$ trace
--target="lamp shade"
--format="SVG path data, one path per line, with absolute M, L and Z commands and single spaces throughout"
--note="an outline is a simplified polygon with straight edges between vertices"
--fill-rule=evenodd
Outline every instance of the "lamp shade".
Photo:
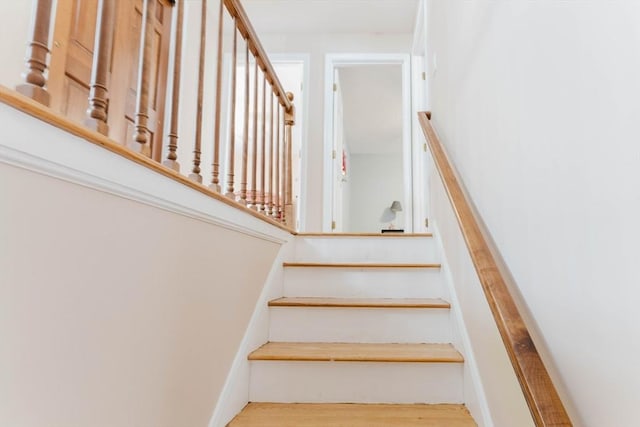
M 400 201 L 393 201 L 391 206 L 390 209 L 393 213 L 402 211 L 402 206 L 400 202 Z

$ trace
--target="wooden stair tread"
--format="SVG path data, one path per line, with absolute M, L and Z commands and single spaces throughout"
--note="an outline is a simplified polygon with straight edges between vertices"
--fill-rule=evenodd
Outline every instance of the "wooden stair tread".
M 304 267 L 327 268 L 403 268 L 407 269 L 422 268 L 427 269 L 431 268 L 436 269 L 440 268 L 442 264 L 436 263 L 325 263 L 303 262 L 284 262 L 282 267 Z
M 446 309 L 450 308 L 450 304 L 442 299 L 432 298 L 335 298 L 313 297 L 283 297 L 269 302 L 269 307 L 321 307 L 344 308 L 439 308 Z
M 303 343 L 281 342 L 269 342 L 251 353 L 247 359 L 251 360 L 274 361 L 333 361 L 356 362 L 401 362 L 462 363 L 464 360 L 461 354 L 450 344 L 420 344 L 356 343 Z
M 389 427 L 393 426 L 412 427 L 416 426 L 449 427 L 471 427 L 477 425 L 464 405 L 448 404 L 425 405 L 421 404 L 402 405 L 398 404 L 297 404 L 249 403 L 228 425 L 228 427 L 330 427 L 346 426 L 353 427 Z
M 308 233 L 298 233 L 297 236 L 302 237 L 338 237 L 336 238 L 345 237 L 354 237 L 358 238 L 363 237 L 373 237 L 396 238 L 400 237 L 403 238 L 423 238 L 427 237 L 429 238 L 433 237 L 433 233 L 347 233 L 316 233 L 310 232 Z

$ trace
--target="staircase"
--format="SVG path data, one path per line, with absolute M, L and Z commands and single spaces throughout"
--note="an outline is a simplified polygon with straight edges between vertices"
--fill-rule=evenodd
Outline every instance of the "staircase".
M 302 235 L 297 238 L 294 259 L 284 264 L 284 296 L 270 302 L 270 341 L 249 354 L 251 369 L 248 406 L 230 422 L 229 427 L 344 426 L 476 426 L 464 404 L 463 357 L 452 344 L 453 327 L 445 284 L 441 274 L 436 245 L 430 235 Z

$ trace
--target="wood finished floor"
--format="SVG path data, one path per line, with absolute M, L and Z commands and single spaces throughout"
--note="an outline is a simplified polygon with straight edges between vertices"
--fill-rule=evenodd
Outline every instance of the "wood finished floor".
M 399 405 L 345 404 L 292 404 L 250 403 L 227 427 L 391 427 L 395 426 L 410 427 L 472 427 L 476 425 L 466 408 L 462 405 Z
M 334 361 L 357 362 L 401 362 L 462 363 L 464 360 L 461 354 L 450 344 L 395 344 L 351 343 L 315 343 L 269 342 L 253 352 L 249 356 L 249 360 L 277 360 L 300 361 Z
M 442 299 L 426 298 L 341 298 L 312 297 L 282 297 L 269 302 L 269 307 L 315 307 L 348 308 L 437 308 L 446 309 L 450 308 L 450 304 Z

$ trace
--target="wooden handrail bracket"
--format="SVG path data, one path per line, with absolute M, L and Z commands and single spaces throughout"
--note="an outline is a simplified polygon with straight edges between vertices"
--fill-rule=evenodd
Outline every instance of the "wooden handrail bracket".
M 571 422 L 525 324 L 510 293 L 505 279 L 489 247 L 488 240 L 483 233 L 469 201 L 459 182 L 443 147 L 430 121 L 430 113 L 419 113 L 419 120 L 437 168 L 456 216 L 465 241 L 499 331 L 532 415 L 537 426 L 572 426 Z

